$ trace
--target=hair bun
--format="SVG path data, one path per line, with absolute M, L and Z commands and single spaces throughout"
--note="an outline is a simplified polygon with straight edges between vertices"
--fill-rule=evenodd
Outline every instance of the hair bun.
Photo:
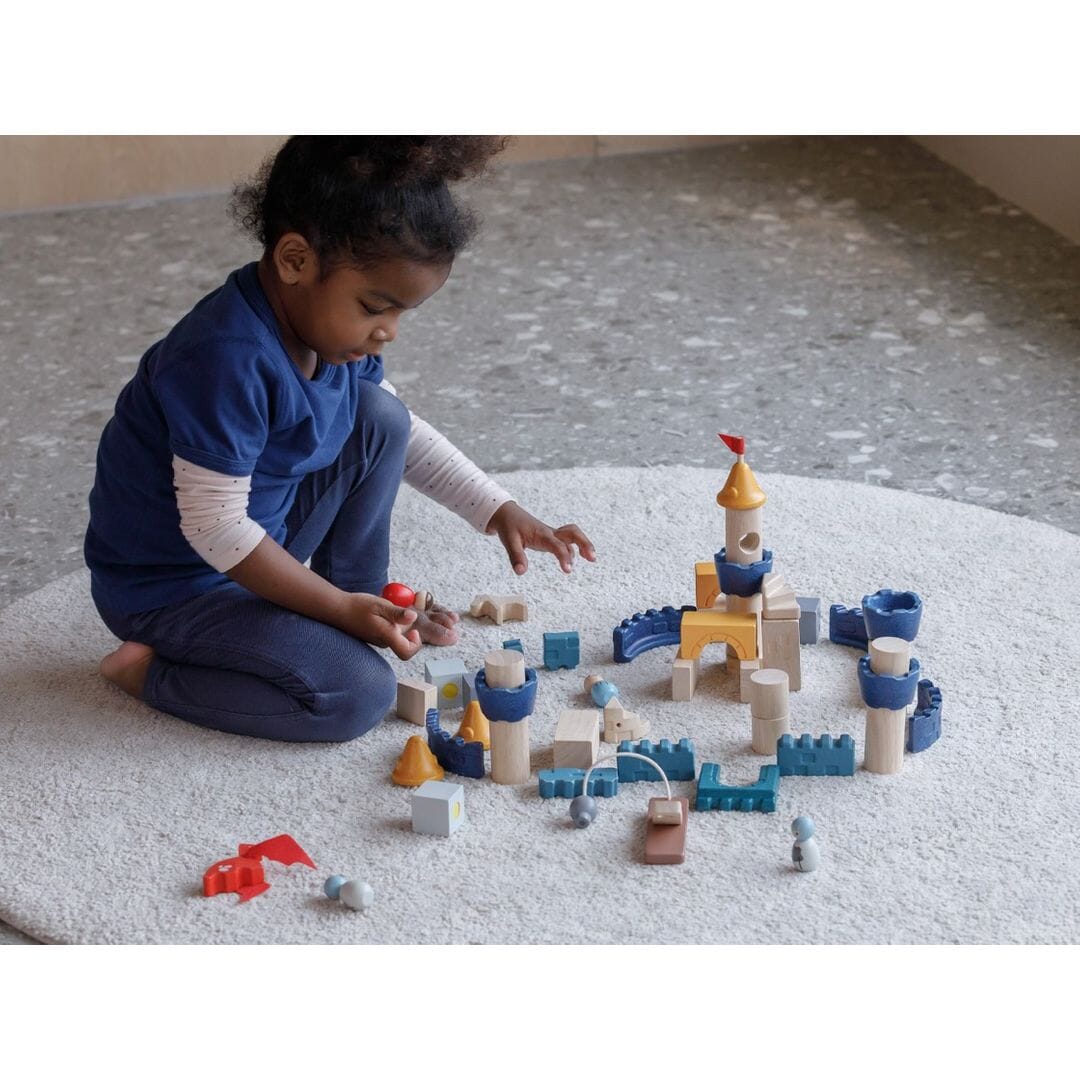
M 510 138 L 503 136 L 311 136 L 313 155 L 323 167 L 346 167 L 357 178 L 380 185 L 395 187 L 453 182 L 482 172 L 491 157 L 505 148 Z

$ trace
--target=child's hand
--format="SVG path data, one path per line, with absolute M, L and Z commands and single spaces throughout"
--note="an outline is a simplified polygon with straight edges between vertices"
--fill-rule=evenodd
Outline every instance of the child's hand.
M 515 573 L 524 574 L 529 566 L 524 548 L 549 551 L 554 554 L 565 573 L 570 573 L 575 550 L 572 545 L 576 544 L 582 556 L 589 561 L 596 561 L 595 548 L 576 523 L 553 529 L 535 518 L 513 501 L 501 505 L 490 520 L 486 532 L 496 532 L 508 554 Z
M 343 613 L 336 625 L 350 635 L 375 646 L 390 648 L 402 661 L 410 658 L 422 647 L 419 631 L 413 626 L 418 614 L 414 609 L 400 607 L 380 597 L 362 593 L 346 594 Z

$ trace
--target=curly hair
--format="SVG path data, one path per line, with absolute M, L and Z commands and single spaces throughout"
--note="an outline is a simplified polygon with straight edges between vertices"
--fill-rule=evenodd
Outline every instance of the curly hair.
M 302 234 L 318 255 L 322 276 L 343 263 L 365 268 L 392 257 L 427 264 L 447 263 L 473 239 L 479 223 L 475 213 L 456 202 L 446 185 L 482 173 L 492 156 L 502 151 L 510 140 L 507 136 L 293 136 L 272 156 L 267 158 L 253 179 L 235 186 L 229 213 L 268 253 L 285 233 L 294 231 Z

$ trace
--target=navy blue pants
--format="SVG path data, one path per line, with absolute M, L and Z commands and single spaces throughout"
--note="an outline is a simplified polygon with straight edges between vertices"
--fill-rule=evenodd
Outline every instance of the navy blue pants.
M 396 696 L 396 678 L 388 662 L 370 646 L 337 629 L 264 600 L 233 581 L 181 603 L 135 614 L 119 614 L 98 607 L 105 624 L 118 637 L 152 646 L 156 655 L 149 667 L 142 698 L 153 707 L 202 726 L 233 733 L 287 741 L 345 741 L 363 734 L 385 717 Z M 302 563 L 310 558 L 312 570 L 346 591 L 379 594 L 387 582 L 391 512 L 402 478 L 410 421 L 407 407 L 374 383 L 362 383 L 356 424 L 336 463 L 303 478 L 287 520 L 286 550 Z

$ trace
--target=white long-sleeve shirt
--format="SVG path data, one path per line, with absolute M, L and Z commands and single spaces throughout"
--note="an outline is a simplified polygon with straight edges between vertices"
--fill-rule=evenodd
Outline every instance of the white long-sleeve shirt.
M 247 515 L 251 476 L 239 478 L 207 469 L 173 455 L 173 469 L 181 531 L 198 554 L 219 572 L 225 573 L 251 553 L 265 535 L 265 529 Z M 458 515 L 482 533 L 495 511 L 513 497 L 497 484 L 438 431 L 410 411 L 411 424 L 403 479 L 412 487 Z M 379 385 L 397 397 L 395 387 L 385 380 Z

